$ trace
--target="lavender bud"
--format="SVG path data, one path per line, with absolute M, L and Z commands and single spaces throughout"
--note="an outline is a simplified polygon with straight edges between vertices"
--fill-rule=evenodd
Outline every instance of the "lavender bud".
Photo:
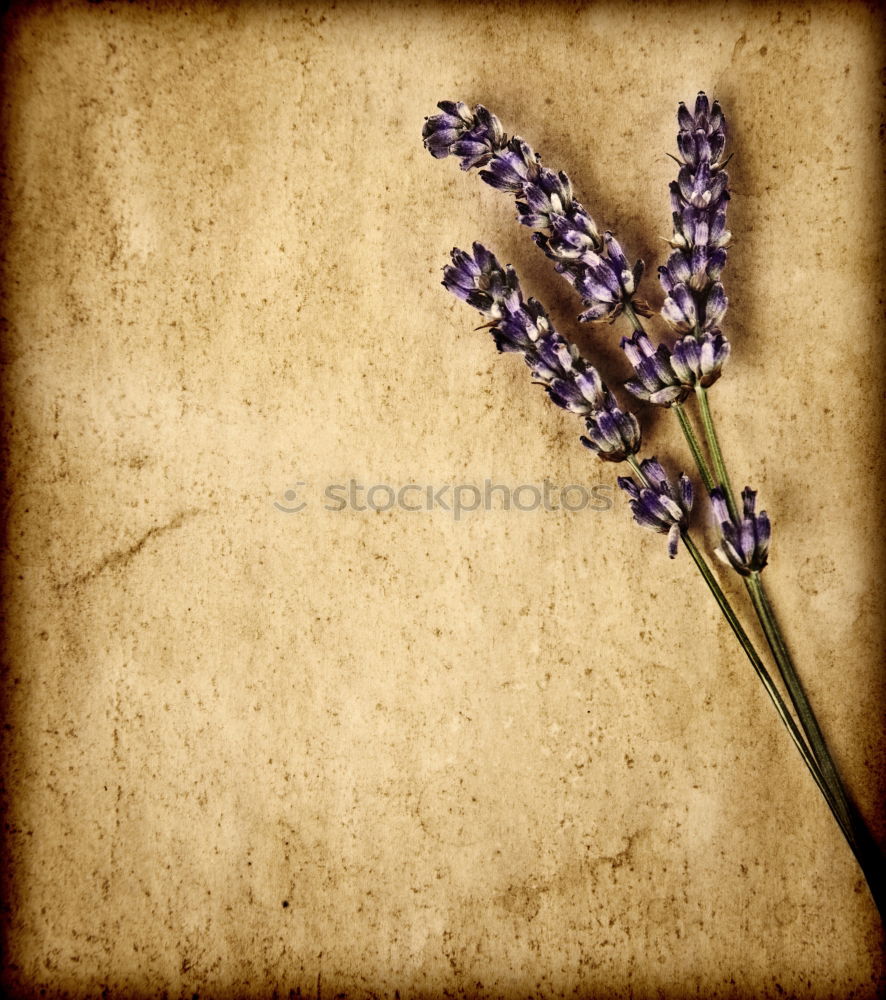
M 721 544 L 715 551 L 719 559 L 744 577 L 760 571 L 767 565 L 771 528 L 770 522 L 765 511 L 755 514 L 756 492 L 747 487 L 742 492 L 743 508 L 740 520 L 736 523 L 730 515 L 723 490 L 717 487 L 709 495 L 721 536 Z
M 623 338 L 621 342 L 622 348 L 635 370 L 637 378 L 626 382 L 625 386 L 634 396 L 657 405 L 669 406 L 684 401 L 691 388 L 691 384 L 684 384 L 672 366 L 670 350 L 662 343 L 655 349 L 644 331 L 636 331 L 630 339 Z
M 679 331 L 686 332 L 694 329 L 698 320 L 695 299 L 686 285 L 679 283 L 673 286 L 666 297 L 661 311 L 664 318 Z
M 639 451 L 641 439 L 639 424 L 633 414 L 620 410 L 611 396 L 607 396 L 603 407 L 590 415 L 586 421 L 588 435 L 581 438 L 582 443 L 605 461 L 620 462 Z
M 461 167 L 464 171 L 487 163 L 495 153 L 503 148 L 507 142 L 499 120 L 481 105 L 476 105 L 472 112 L 463 102 L 441 101 L 437 106 L 443 113 L 426 118 L 422 133 L 424 144 L 433 157 L 442 158 L 451 155 L 461 158 Z
M 630 497 L 630 506 L 636 522 L 640 525 L 654 531 L 668 535 L 668 551 L 671 558 L 675 558 L 681 531 L 686 528 L 693 503 L 693 491 L 691 483 L 687 476 L 681 474 L 677 488 L 671 485 L 661 465 L 653 458 L 642 461 L 640 468 L 648 485 L 636 483 L 633 477 L 618 477 L 618 484 Z
M 705 333 L 698 337 L 691 335 L 682 338 L 673 347 L 670 360 L 673 371 L 682 384 L 689 387 L 701 386 L 706 388 L 713 384 L 720 376 L 722 368 L 730 356 L 730 344 L 720 331 L 714 331 Z
M 727 308 L 728 302 L 721 283 L 715 283 L 710 290 L 704 308 L 704 318 L 700 327 L 707 332 L 717 328 Z
M 582 416 L 588 416 L 598 409 L 603 401 L 604 387 L 599 375 L 593 367 L 586 371 L 576 370 L 569 373 L 569 378 L 553 379 L 546 388 L 550 398 L 556 405 Z
M 480 172 L 481 178 L 492 187 L 519 195 L 522 195 L 524 185 L 537 176 L 540 169 L 537 156 L 526 143 L 516 137 L 489 162 L 488 169 Z

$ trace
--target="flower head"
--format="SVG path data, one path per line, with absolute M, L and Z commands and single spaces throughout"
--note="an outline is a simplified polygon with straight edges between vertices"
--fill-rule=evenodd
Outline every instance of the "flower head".
M 726 142 L 726 122 L 718 102 L 711 105 L 706 95 L 700 91 L 692 113 L 682 102 L 678 109 L 678 144 L 680 166 L 677 179 L 670 187 L 674 232 L 670 242 L 675 251 L 658 273 L 666 296 L 662 311 L 664 318 L 681 332 L 709 332 L 718 327 L 727 306 L 727 300 L 719 279 L 726 262 L 728 244 L 732 237 L 726 226 L 726 207 L 729 199 L 728 182 L 723 155 Z
M 670 358 L 672 369 L 683 385 L 690 387 L 698 385 L 706 388 L 716 382 L 720 375 L 723 367 L 730 355 L 730 343 L 718 330 L 697 337 L 690 335 L 684 337 L 673 346 Z
M 472 110 L 460 102 L 441 102 L 438 106 L 443 113 L 426 120 L 423 134 L 425 145 L 434 157 L 460 156 L 462 169 L 483 166 L 480 177 L 492 187 L 514 194 L 520 223 L 535 231 L 534 240 L 581 296 L 585 308 L 579 318 L 584 321 L 613 320 L 629 303 L 636 311 L 646 314 L 645 307 L 633 299 L 643 268 L 642 262 L 629 266 L 623 251 L 610 232 L 601 235 L 594 220 L 574 197 L 572 186 L 567 174 L 542 167 L 539 155 L 518 135 L 507 140 L 497 119 L 479 104 Z
M 665 344 L 654 347 L 645 332 L 638 330 L 629 338 L 623 338 L 620 345 L 634 368 L 637 378 L 625 383 L 625 387 L 635 396 L 653 404 L 668 406 L 684 401 L 691 388 L 691 384 L 682 379 L 673 366 L 671 353 Z
M 630 506 L 636 523 L 653 531 L 668 534 L 668 551 L 671 558 L 676 557 L 679 538 L 682 530 L 688 527 L 688 520 L 693 504 L 693 491 L 691 482 L 685 474 L 681 474 L 677 488 L 668 481 L 665 471 L 656 459 L 645 459 L 640 465 L 643 481 L 640 485 L 631 477 L 618 477 L 618 484 L 630 497 Z
M 498 119 L 481 105 L 476 105 L 472 112 L 464 102 L 440 101 L 437 106 L 442 113 L 426 118 L 422 133 L 424 144 L 433 157 L 442 158 L 451 155 L 461 158 L 461 167 L 464 171 L 487 163 L 493 154 L 504 147 L 507 140 Z
M 521 353 L 529 367 L 534 380 L 544 386 L 551 400 L 562 408 L 586 418 L 589 425 L 599 417 L 609 436 L 595 450 L 605 458 L 620 448 L 623 455 L 634 452 L 639 445 L 639 427 L 632 416 L 619 411 L 596 369 L 583 359 L 575 346 L 567 342 L 554 328 L 542 305 L 533 298 L 525 299 L 513 268 L 502 266 L 491 252 L 476 242 L 471 253 L 455 248 L 451 255 L 451 263 L 444 271 L 443 286 L 492 320 L 489 327 L 499 351 Z M 611 428 L 607 420 L 616 422 L 615 429 Z
M 581 442 L 605 461 L 620 462 L 639 451 L 641 435 L 638 422 L 632 413 L 623 411 L 617 405 L 614 399 L 607 393 L 601 407 L 590 414 L 586 420 L 587 436 L 581 436 Z
M 723 490 L 718 487 L 711 491 L 710 496 L 721 537 L 721 543 L 715 551 L 722 562 L 736 570 L 742 577 L 761 570 L 767 565 L 771 528 L 770 521 L 765 511 L 755 514 L 756 492 L 747 487 L 742 492 L 743 507 L 740 519 L 736 521 L 731 517 Z

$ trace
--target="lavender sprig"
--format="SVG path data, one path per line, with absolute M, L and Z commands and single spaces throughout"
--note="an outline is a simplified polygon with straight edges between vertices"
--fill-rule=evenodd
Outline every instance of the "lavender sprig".
M 533 239 L 580 295 L 585 309 L 578 318 L 583 321 L 612 320 L 629 306 L 644 315 L 649 313 L 644 305 L 634 300 L 637 285 L 643 273 L 643 261 L 638 261 L 631 267 L 617 241 L 609 231 L 601 234 L 593 218 L 574 197 L 571 182 L 566 174 L 543 167 L 539 155 L 518 135 L 508 140 L 497 118 L 480 104 L 471 112 L 464 103 L 444 101 L 437 104 L 443 113 L 427 118 L 423 130 L 424 145 L 438 159 L 449 155 L 460 157 L 462 169 L 485 166 L 479 176 L 491 186 L 515 195 L 519 221 L 535 231 Z
M 725 165 L 726 125 L 720 107 L 700 92 L 692 114 L 682 103 L 678 111 L 679 174 L 670 191 L 674 230 L 671 256 L 658 273 L 666 295 L 661 314 L 683 337 L 671 348 L 652 345 L 637 316 L 650 314 L 634 297 L 643 262 L 631 268 L 611 232 L 601 235 L 593 219 L 574 198 L 569 177 L 543 167 L 537 154 L 520 137 L 507 138 L 497 118 L 479 104 L 472 110 L 460 102 L 440 102 L 440 114 L 426 120 L 422 137 L 434 157 L 459 156 L 463 171 L 480 166 L 483 180 L 515 195 L 520 222 L 536 231 L 533 238 L 583 298 L 582 320 L 611 319 L 623 312 L 633 326 L 633 335 L 621 342 L 636 374 L 626 387 L 639 398 L 674 409 L 714 507 L 722 535 L 719 555 L 742 576 L 802 726 L 801 733 L 727 599 L 687 530 L 693 491 L 685 475 L 674 488 L 655 459 L 638 464 L 639 428 L 633 415 L 620 410 L 596 371 L 553 329 L 543 308 L 533 299 L 524 300 L 513 270 L 504 268 L 478 243 L 472 256 L 456 249 L 443 284 L 490 318 L 488 325 L 500 351 L 519 351 L 554 403 L 583 417 L 589 434 L 581 441 L 609 461 L 628 461 L 638 478 L 622 477 L 618 483 L 630 496 L 635 519 L 645 527 L 668 535 L 671 557 L 680 537 L 760 678 L 861 865 L 881 914 L 886 906 L 882 856 L 860 816 L 848 800 L 788 652 L 759 575 L 768 558 L 770 524 L 765 512 L 756 513 L 754 491 L 744 490 L 742 514 L 736 507 L 707 399 L 707 388 L 718 379 L 731 350 L 719 327 L 728 305 L 720 279 L 727 257 L 726 207 L 729 197 Z M 716 481 L 682 405 L 692 389 L 697 397 Z
M 693 504 L 693 491 L 691 482 L 685 474 L 680 474 L 678 490 L 670 483 L 663 468 L 656 458 L 643 460 L 637 469 L 640 479 L 639 485 L 632 477 L 618 477 L 617 483 L 630 497 L 630 506 L 637 524 L 668 536 L 668 551 L 671 558 L 676 557 L 680 535 L 688 528 L 688 520 Z
M 524 299 L 516 274 L 511 267 L 503 268 L 493 254 L 480 243 L 473 243 L 473 255 L 455 247 L 451 254 L 452 263 L 444 270 L 443 286 L 492 320 L 488 326 L 499 351 L 521 353 L 535 381 L 544 386 L 550 399 L 558 406 L 585 418 L 587 434 L 580 439 L 603 460 L 616 462 L 636 453 L 641 443 L 640 426 L 633 414 L 621 410 L 596 369 L 582 358 L 576 346 L 565 340 L 554 328 L 541 303 L 532 298 Z
M 709 494 L 721 537 L 721 543 L 714 551 L 723 563 L 731 567 L 744 578 L 762 570 L 767 565 L 771 530 L 770 521 L 765 511 L 755 514 L 756 492 L 747 487 L 742 491 L 743 511 L 739 520 L 735 521 L 730 514 L 723 489 L 716 488 Z

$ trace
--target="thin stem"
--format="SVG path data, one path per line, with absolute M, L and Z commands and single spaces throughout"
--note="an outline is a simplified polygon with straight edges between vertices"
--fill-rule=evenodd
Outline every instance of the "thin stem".
M 831 789 L 847 823 L 851 822 L 847 795 L 824 739 L 821 729 L 797 674 L 765 592 L 759 572 L 754 572 L 744 581 L 787 690 L 807 737 L 811 749 Z
M 778 690 L 731 606 L 728 599 L 687 531 L 683 530 L 681 534 L 685 545 L 697 567 L 769 695 L 778 713 L 789 732 L 803 759 L 847 839 L 851 841 L 850 831 L 836 811 L 829 790 L 824 781 L 819 768 Z M 630 455 L 626 460 L 645 487 L 650 488 L 648 479 L 634 456 Z
M 758 571 L 745 579 L 746 587 L 794 709 L 797 714 L 821 779 L 827 787 L 827 792 L 822 790 L 863 872 L 881 916 L 886 912 L 886 879 L 882 855 L 863 819 L 850 801 L 826 744 L 819 725 L 798 676 Z M 730 514 L 736 523 L 740 522 L 731 485 L 722 455 L 705 389 L 698 385 L 696 389 L 705 435 L 719 483 L 723 491 Z
M 776 686 L 744 629 L 704 558 L 687 531 L 680 532 L 687 549 L 758 676 L 821 792 L 848 842 L 853 845 L 851 828 L 837 811 L 829 789 L 813 756 Z
M 716 473 L 717 480 L 724 492 L 726 501 L 730 514 L 735 521 L 739 521 L 738 513 L 730 481 L 725 465 L 714 425 L 705 388 L 697 384 L 696 391 L 705 434 Z
M 758 572 L 754 572 L 745 582 L 778 665 L 780 673 L 794 705 L 819 768 L 831 791 L 835 805 L 843 818 L 844 832 L 847 826 L 851 834 L 850 843 L 880 913 L 886 912 L 886 865 L 883 855 L 861 815 L 849 798 L 826 744 L 818 723 L 781 636 L 777 621 Z
M 816 760 L 846 823 L 850 823 L 848 799 L 816 718 L 799 679 L 758 572 L 745 579 L 745 584 L 781 676 Z M 730 482 L 714 425 L 706 390 L 699 385 L 696 389 L 704 428 L 719 483 L 724 493 L 731 514 L 736 523 L 740 523 Z
M 714 489 L 716 484 L 702 450 L 695 432 L 683 407 L 682 403 L 674 403 L 671 408 L 675 412 L 699 473 L 708 492 Z
M 623 310 L 624 314 L 629 321 L 636 332 L 645 332 L 643 327 L 631 303 L 626 301 L 623 304 Z

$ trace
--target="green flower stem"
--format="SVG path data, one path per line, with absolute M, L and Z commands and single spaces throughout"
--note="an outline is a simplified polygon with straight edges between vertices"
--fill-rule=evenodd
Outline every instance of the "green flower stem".
M 697 384 L 696 391 L 705 435 L 711 455 L 718 482 L 724 492 L 727 505 L 733 520 L 739 521 L 738 511 L 735 502 L 733 492 L 716 433 L 707 395 L 707 389 Z
M 835 806 L 843 818 L 844 834 L 847 826 L 852 836 L 848 838 L 881 915 L 886 914 L 886 861 L 861 815 L 849 798 L 826 744 L 823 735 L 795 669 L 789 653 L 783 642 L 774 612 L 766 594 L 759 572 L 754 572 L 745 582 L 780 670 L 784 682 L 824 779 L 831 790 Z
M 780 673 L 805 733 L 811 749 L 830 788 L 846 823 L 851 826 L 850 809 L 846 792 L 825 742 L 822 732 L 800 681 L 788 650 L 784 642 L 770 603 L 766 595 L 759 572 L 754 572 L 745 579 L 745 584 L 778 666 Z
M 759 574 L 755 572 L 745 580 L 746 587 L 785 686 L 811 749 L 845 822 L 850 824 L 848 799 L 816 718 L 801 684 Z M 706 390 L 698 385 L 696 389 L 704 429 L 719 484 L 723 491 L 732 517 L 738 523 L 739 519 L 733 493 L 715 429 Z
M 755 572 L 744 581 L 782 679 L 800 723 L 822 779 L 827 787 L 826 798 L 859 863 L 881 916 L 886 912 L 886 865 L 879 849 L 864 821 L 849 799 L 814 713 L 800 681 L 759 573 Z M 696 390 L 706 439 L 716 473 L 730 512 L 735 521 L 739 522 L 738 512 L 717 436 L 705 388 L 698 386 Z
M 678 419 L 685 438 L 695 461 L 696 466 L 708 493 L 715 488 L 716 484 L 688 416 L 683 407 L 683 403 L 674 403 L 671 407 Z
M 643 327 L 631 303 L 625 300 L 622 305 L 622 309 L 625 316 L 629 321 L 636 332 L 645 332 Z
M 847 839 L 852 844 L 850 830 L 837 812 L 829 790 L 813 757 L 783 699 L 721 588 L 702 555 L 687 531 L 683 530 L 681 534 L 685 545 L 726 619 L 760 679 L 814 779 Z M 627 461 L 642 483 L 648 488 L 650 484 L 634 456 L 628 456 Z

